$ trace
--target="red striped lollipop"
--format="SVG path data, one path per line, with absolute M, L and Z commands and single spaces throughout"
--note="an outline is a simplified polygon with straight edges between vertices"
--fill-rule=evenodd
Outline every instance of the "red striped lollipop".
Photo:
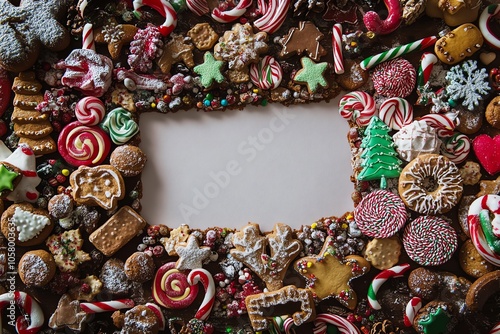
M 81 124 L 90 126 L 99 124 L 104 117 L 106 112 L 105 107 L 102 101 L 94 96 L 89 96 L 85 97 L 78 102 L 75 107 L 75 115 L 78 120 Z
M 381 104 L 379 111 L 379 116 L 382 121 L 394 130 L 399 130 L 413 121 L 413 108 L 411 104 L 406 100 L 402 98 L 398 97 L 394 97 L 386 100 Z
M 369 124 L 370 120 L 376 111 L 375 106 L 375 102 L 372 96 L 364 92 L 360 91 L 355 91 L 349 93 L 345 95 L 340 99 L 339 106 L 339 111 L 341 116 L 346 119 L 355 122 L 360 126 L 366 126 Z

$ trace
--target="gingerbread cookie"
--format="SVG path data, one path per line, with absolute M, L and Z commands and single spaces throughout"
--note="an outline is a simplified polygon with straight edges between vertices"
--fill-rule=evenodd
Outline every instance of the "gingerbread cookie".
M 19 275 L 23 283 L 28 286 L 37 287 L 41 287 L 46 285 L 51 281 L 55 274 L 56 270 L 56 265 L 53 256 L 46 251 L 41 249 L 39 250 L 29 251 L 25 253 L 19 261 L 18 268 Z
M 479 29 L 471 23 L 466 23 L 456 28 L 438 40 L 435 45 L 435 52 L 438 58 L 444 63 L 450 65 L 454 65 L 471 56 L 480 49 L 483 44 L 483 37 Z

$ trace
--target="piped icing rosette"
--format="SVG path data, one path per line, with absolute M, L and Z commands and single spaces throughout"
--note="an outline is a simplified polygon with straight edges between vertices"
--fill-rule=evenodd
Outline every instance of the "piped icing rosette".
M 61 79 L 61 84 L 80 91 L 86 95 L 100 97 L 107 91 L 111 84 L 113 68 L 113 63 L 108 57 L 101 55 L 90 49 L 74 49 L 65 60 L 56 64 L 56 68 L 61 69 L 67 69 Z
M 130 140 L 133 136 L 137 134 L 139 130 L 139 126 L 132 118 L 130 112 L 123 108 L 117 108 L 110 111 L 107 115 L 104 120 L 101 124 L 102 129 L 109 133 L 110 138 L 116 145 L 120 145 L 124 144 Z

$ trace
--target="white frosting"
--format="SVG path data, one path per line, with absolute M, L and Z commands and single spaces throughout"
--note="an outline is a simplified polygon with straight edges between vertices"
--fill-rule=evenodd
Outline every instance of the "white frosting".
M 50 224 L 50 220 L 46 216 L 34 214 L 28 211 L 23 210 L 19 207 L 16 207 L 14 214 L 12 217 L 12 221 L 15 225 L 18 232 L 18 241 L 24 242 L 30 240 L 38 235 L 46 226 Z
M 412 160 L 421 154 L 432 153 L 434 154 L 439 153 L 441 142 L 437 136 L 436 129 L 430 126 L 424 121 L 415 121 L 405 126 L 393 136 L 393 140 L 396 146 L 396 149 L 402 159 L 408 162 Z

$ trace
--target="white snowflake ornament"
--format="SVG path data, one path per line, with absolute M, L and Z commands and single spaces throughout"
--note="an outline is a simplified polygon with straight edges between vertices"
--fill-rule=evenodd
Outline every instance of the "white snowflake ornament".
M 456 100 L 463 99 L 461 104 L 469 110 L 472 110 L 479 105 L 479 103 L 488 93 L 491 89 L 488 82 L 488 75 L 485 68 L 478 69 L 476 60 L 469 60 L 459 65 L 453 66 L 446 75 L 446 79 L 448 82 L 446 89 L 446 93 L 451 99 Z

